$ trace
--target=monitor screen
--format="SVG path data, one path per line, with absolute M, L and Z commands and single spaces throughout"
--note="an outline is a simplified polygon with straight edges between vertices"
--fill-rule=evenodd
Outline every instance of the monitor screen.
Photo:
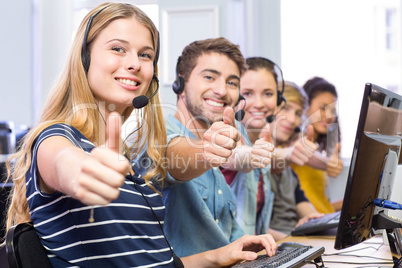
M 335 249 L 342 249 L 364 241 L 374 235 L 374 230 L 383 228 L 383 224 L 378 224 L 378 214 L 382 217 L 386 209 L 374 206 L 373 201 L 378 198 L 389 200 L 394 182 L 397 167 L 400 159 L 402 124 L 402 96 L 372 84 L 366 84 L 363 96 L 360 114 L 345 192 L 335 243 Z

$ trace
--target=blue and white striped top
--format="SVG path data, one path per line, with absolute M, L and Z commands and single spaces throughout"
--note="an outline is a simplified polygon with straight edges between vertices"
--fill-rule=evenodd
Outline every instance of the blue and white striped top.
M 27 197 L 32 221 L 42 243 L 47 250 L 49 259 L 54 267 L 174 267 L 172 255 L 155 216 L 141 194 L 135 187 L 133 182 L 126 178 L 124 185 L 120 189 L 120 194 L 118 198 L 108 205 L 104 206 L 88 206 L 60 192 L 50 195 L 43 192 L 38 187 L 36 158 L 37 150 L 42 141 L 51 136 L 60 136 L 64 137 L 89 154 L 95 146 L 76 129 L 64 124 L 55 124 L 44 130 L 36 139 L 33 146 L 31 167 L 26 176 Z M 147 199 L 162 224 L 165 216 L 165 209 L 161 197 L 146 185 L 140 175 L 132 177 Z M 90 210 L 94 207 L 94 222 L 89 224 Z M 142 157 L 148 157 L 144 153 Z

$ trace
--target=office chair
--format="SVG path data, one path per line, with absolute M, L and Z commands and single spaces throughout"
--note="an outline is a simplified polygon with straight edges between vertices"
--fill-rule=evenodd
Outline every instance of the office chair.
M 6 250 L 9 266 L 11 268 L 28 268 L 39 267 L 43 268 L 52 267 L 46 253 L 45 249 L 41 243 L 39 238 L 35 231 L 32 223 L 22 223 L 12 227 L 7 231 L 6 238 Z

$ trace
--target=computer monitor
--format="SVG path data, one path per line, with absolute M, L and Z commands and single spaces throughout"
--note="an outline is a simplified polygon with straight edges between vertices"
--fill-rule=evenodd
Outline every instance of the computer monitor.
M 388 234 L 396 237 L 395 241 L 389 241 L 394 260 L 401 259 L 401 231 L 402 223 L 392 218 L 387 215 L 388 209 L 374 205 L 374 199 L 389 200 L 391 194 L 394 181 L 402 179 L 395 176 L 397 167 L 400 160 L 402 125 L 402 96 L 370 83 L 365 85 L 360 114 L 345 192 L 335 243 L 335 249 L 342 249 L 359 243 L 373 236 L 379 230 L 386 229 Z

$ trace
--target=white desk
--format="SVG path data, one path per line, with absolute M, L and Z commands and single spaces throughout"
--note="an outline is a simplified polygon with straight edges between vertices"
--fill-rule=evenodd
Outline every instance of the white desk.
M 297 242 L 317 247 L 324 246 L 325 250 L 322 258 L 326 267 L 332 268 L 345 267 L 393 267 L 392 259 L 389 246 L 383 243 L 383 239 L 381 235 L 380 236 L 376 236 L 359 244 L 346 249 L 338 250 L 334 249 L 335 236 L 290 236 L 278 242 L 279 243 L 288 241 Z M 303 267 L 316 267 L 312 264 L 308 264 Z

